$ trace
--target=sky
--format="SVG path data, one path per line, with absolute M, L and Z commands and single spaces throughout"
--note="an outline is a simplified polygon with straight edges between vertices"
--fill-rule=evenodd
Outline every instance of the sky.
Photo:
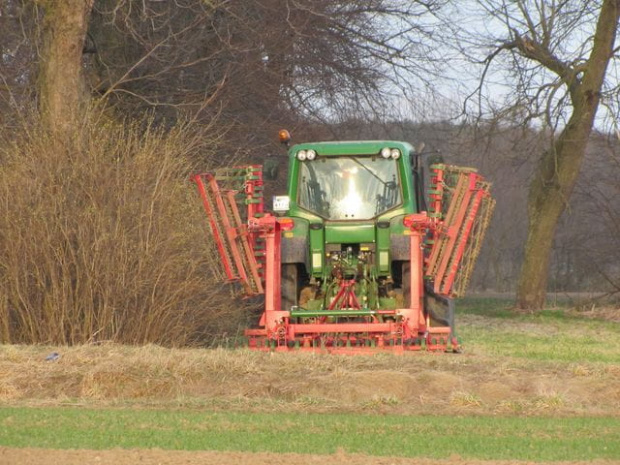
M 434 88 L 423 87 L 402 96 L 398 104 L 400 111 L 414 119 L 437 120 L 453 119 L 462 121 L 464 108 L 471 117 L 477 116 L 480 111 L 487 116 L 513 103 L 517 94 L 516 89 L 525 89 L 524 83 L 516 78 L 510 52 L 504 51 L 493 60 L 486 73 L 483 84 L 477 92 L 484 69 L 484 61 L 508 36 L 508 26 L 524 37 L 534 37 L 528 30 L 531 25 L 538 34 L 542 34 L 542 24 L 551 24 L 550 6 L 558 2 L 551 0 L 540 2 L 524 1 L 530 10 L 530 24 L 521 12 L 515 6 L 518 2 L 508 2 L 481 0 L 462 0 L 448 5 L 434 21 L 434 26 L 446 37 L 439 53 L 444 57 L 441 76 L 433 80 Z M 594 34 L 598 10 L 585 12 L 569 19 L 572 29 L 570 34 L 559 36 L 563 29 L 556 25 L 557 33 L 552 34 L 551 46 L 555 55 L 562 61 L 567 63 L 588 55 L 589 49 L 584 44 L 592 45 L 588 39 Z M 620 94 L 617 89 L 620 79 L 620 60 L 611 60 L 607 73 L 606 86 L 608 91 L 599 108 L 595 125 L 598 130 L 618 131 L 618 110 L 620 106 Z M 543 87 L 557 81 L 557 76 L 550 71 L 540 68 L 532 70 L 532 61 L 521 63 L 529 80 L 528 94 L 532 97 Z M 503 21 L 489 14 L 489 9 L 503 3 L 512 8 L 509 20 Z M 570 113 L 569 109 L 557 112 L 557 129 L 563 128 Z M 563 85 L 551 100 L 558 107 L 563 106 L 560 97 L 566 89 Z M 540 127 L 545 125 L 544 119 L 536 118 L 530 124 Z M 595 2 L 573 1 L 572 5 L 594 5 Z M 534 8 L 534 4 L 543 5 L 543 8 Z

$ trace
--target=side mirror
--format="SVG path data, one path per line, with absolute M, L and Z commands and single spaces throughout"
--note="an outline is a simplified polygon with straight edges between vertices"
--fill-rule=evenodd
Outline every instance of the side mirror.
M 265 180 L 273 181 L 278 178 L 279 171 L 279 167 L 281 160 L 279 160 L 275 157 L 271 158 L 268 158 L 264 160 L 263 167 L 263 176 Z

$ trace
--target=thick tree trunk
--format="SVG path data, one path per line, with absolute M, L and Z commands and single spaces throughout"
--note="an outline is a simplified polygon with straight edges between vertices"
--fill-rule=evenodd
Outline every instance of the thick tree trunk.
M 89 19 L 94 0 L 39 0 L 38 2 L 44 9 L 43 40 L 38 78 L 39 106 L 43 122 L 53 132 L 65 132 L 73 128 L 79 120 L 83 106 L 85 93 L 82 78 L 82 52 Z
M 565 209 L 579 173 L 593 121 L 574 116 L 573 119 L 581 120 L 575 125 L 568 125 L 552 149 L 544 153 L 535 177 L 530 187 L 528 202 L 528 234 L 525 250 L 525 256 L 517 292 L 517 304 L 519 308 L 528 310 L 541 309 L 545 303 L 551 252 L 558 221 Z M 588 112 L 593 115 L 595 107 Z
M 605 0 L 602 5 L 595 35 L 593 49 L 584 69 L 582 81 L 577 78 L 569 84 L 573 112 L 571 118 L 552 148 L 543 154 L 530 188 L 528 202 L 528 236 L 525 249 L 525 257 L 519 281 L 517 293 L 517 306 L 522 309 L 535 310 L 543 308 L 546 296 L 550 258 L 554 238 L 559 218 L 565 210 L 579 173 L 600 99 L 600 95 L 608 64 L 611 58 L 620 16 L 620 0 Z

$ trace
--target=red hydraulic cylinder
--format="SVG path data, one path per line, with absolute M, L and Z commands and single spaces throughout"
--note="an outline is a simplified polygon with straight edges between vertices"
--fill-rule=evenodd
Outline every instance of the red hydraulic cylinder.
M 282 325 L 285 325 L 290 313 L 281 309 L 281 266 L 280 252 L 281 230 L 280 224 L 274 216 L 266 214 L 265 216 L 257 218 L 253 218 L 249 220 L 249 230 L 256 232 L 265 240 L 265 268 L 263 276 L 265 277 L 264 287 L 265 297 L 265 310 L 259 323 L 260 326 L 264 326 L 268 336 L 273 336 Z

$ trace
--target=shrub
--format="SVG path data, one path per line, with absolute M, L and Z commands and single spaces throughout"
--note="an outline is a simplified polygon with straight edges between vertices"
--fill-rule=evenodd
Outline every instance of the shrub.
M 6 343 L 38 343 L 71 344 L 106 341 L 136 344 L 147 343 L 178 345 L 198 343 L 221 331 L 237 327 L 242 311 L 231 304 L 226 290 L 215 284 L 212 271 L 213 256 L 205 234 L 205 220 L 189 176 L 197 159 L 204 170 L 217 154 L 212 130 L 198 130 L 183 123 L 169 129 L 157 128 L 149 119 L 133 123 L 117 123 L 93 111 L 87 121 L 69 140 L 62 140 L 33 125 L 3 138 L 0 150 L 0 341 Z

